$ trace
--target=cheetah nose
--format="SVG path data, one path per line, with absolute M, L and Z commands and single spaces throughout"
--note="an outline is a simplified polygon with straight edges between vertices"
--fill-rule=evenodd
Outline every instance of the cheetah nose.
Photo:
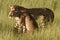
M 10 18 L 12 17 L 7 17 Z
M 8 18 L 11 18 L 12 16 L 13 15 L 9 13 Z
M 11 15 L 8 15 L 8 18 L 11 18 Z
M 11 12 L 9 12 L 9 16 L 13 16 L 13 13 Z

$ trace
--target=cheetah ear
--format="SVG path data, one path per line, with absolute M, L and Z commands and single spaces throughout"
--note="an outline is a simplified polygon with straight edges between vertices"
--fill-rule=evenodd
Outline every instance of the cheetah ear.
M 9 5 L 10 8 L 12 5 Z
M 21 10 L 22 13 L 26 12 L 26 10 Z
M 15 5 L 13 4 L 11 5 L 8 6 L 11 7 Z

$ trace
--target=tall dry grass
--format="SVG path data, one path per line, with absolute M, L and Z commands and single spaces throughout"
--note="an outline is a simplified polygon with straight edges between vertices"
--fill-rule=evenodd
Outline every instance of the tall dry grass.
M 0 40 L 60 40 L 60 17 L 59 19 L 60 15 L 60 0 L 0 0 Z M 13 30 L 15 23 L 15 22 L 14 18 L 10 19 L 8 17 L 9 9 L 9 5 L 12 5 L 10 4 L 14 4 L 22 6 L 28 8 L 51 8 L 49 9 L 53 10 L 55 17 L 53 24 L 50 26 L 49 24 L 48 28 L 39 28 L 41 29 L 38 33 L 36 32 L 32 35 L 30 36 L 25 34 L 21 35 L 23 34 L 17 34 L 15 29 L 15 31 Z M 38 23 L 40 22 L 38 21 L 37 21 Z

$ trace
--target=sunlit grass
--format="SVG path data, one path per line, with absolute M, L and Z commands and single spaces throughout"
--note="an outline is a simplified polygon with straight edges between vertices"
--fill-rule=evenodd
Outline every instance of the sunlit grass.
M 0 0 L 0 40 L 60 40 L 60 0 L 59 1 L 57 0 Z M 8 17 L 9 9 L 9 5 L 12 5 L 10 4 L 15 4 L 28 8 L 42 8 L 46 7 L 51 9 L 52 10 L 53 10 L 55 17 L 53 24 L 48 26 L 48 28 L 40 28 L 40 29 L 37 34 L 37 32 L 36 32 L 32 35 L 31 36 L 24 34 L 19 34 L 15 31 L 17 30 L 14 30 L 15 22 L 14 18 L 10 19 Z M 38 20 L 37 23 L 39 23 L 39 22 Z M 41 24 L 39 24 L 39 25 L 40 25 Z

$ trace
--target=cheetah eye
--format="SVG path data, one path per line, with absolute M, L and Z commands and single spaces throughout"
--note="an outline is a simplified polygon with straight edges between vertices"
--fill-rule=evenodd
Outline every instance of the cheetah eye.
M 14 9 L 13 7 L 12 9 Z
M 12 8 L 12 10 L 15 10 L 15 8 Z
M 16 9 L 11 7 L 11 10 L 15 10 Z

